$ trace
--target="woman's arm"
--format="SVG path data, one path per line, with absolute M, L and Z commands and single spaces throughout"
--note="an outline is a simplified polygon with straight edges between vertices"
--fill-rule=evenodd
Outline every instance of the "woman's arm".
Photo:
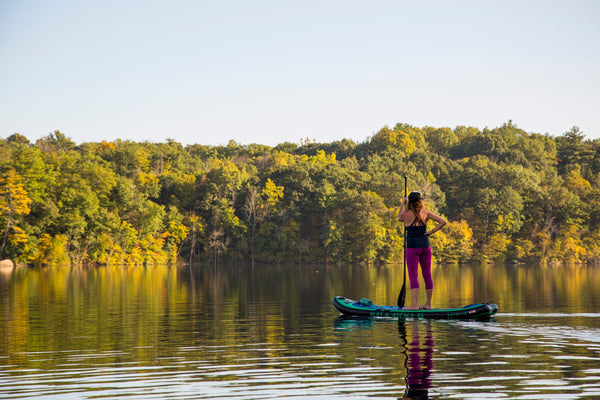
M 399 213 L 398 218 L 399 221 L 403 221 L 404 219 L 403 213 L 407 208 L 407 199 L 408 198 L 404 197 L 402 199 Z
M 447 222 L 444 218 L 435 214 L 428 210 L 426 210 L 427 214 L 427 218 L 435 221 L 439 223 L 431 230 L 425 233 L 426 236 L 430 236 L 439 230 L 448 223 Z

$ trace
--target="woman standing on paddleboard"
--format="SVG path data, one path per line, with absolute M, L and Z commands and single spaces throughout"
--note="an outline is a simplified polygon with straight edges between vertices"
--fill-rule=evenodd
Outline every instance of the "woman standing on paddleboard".
M 404 222 L 406 237 L 406 264 L 408 271 L 411 288 L 411 293 L 412 303 L 404 309 L 419 309 L 418 300 L 419 285 L 418 278 L 418 265 L 421 264 L 421 270 L 425 285 L 427 297 L 425 304 L 419 308 L 424 309 L 431 309 L 431 302 L 433 290 L 433 282 L 431 274 L 431 262 L 432 254 L 429 242 L 429 236 L 441 229 L 447 222 L 445 219 L 424 208 L 422 196 L 419 192 L 414 191 L 409 194 L 408 198 L 403 198 L 398 220 Z M 427 231 L 427 223 L 430 219 L 439 223 L 432 229 Z

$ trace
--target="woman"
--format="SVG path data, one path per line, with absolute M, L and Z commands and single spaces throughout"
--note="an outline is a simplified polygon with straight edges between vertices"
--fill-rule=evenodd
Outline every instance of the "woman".
M 431 301 L 433 289 L 433 282 L 431 274 L 431 260 L 432 254 L 429 242 L 429 236 L 441 229 L 447 222 L 445 219 L 424 208 L 423 204 L 423 200 L 419 192 L 413 190 L 408 197 L 408 203 L 406 197 L 402 199 L 402 204 L 398 220 L 404 222 L 406 235 L 406 261 L 411 287 L 412 304 L 404 309 L 419 309 L 418 301 L 419 284 L 418 279 L 418 265 L 420 264 L 423 278 L 425 282 L 425 286 L 427 297 L 425 304 L 420 309 L 431 309 Z M 432 229 L 427 231 L 427 223 L 430 219 L 439 223 Z

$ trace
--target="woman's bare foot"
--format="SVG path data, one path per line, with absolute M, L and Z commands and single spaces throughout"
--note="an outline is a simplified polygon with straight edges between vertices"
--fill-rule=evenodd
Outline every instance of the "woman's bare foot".
M 431 310 L 431 306 L 429 305 L 422 305 L 424 306 L 420 306 L 419 309 L 422 310 Z
M 410 304 L 412 305 L 407 306 L 402 309 L 407 310 L 418 310 L 420 306 L 416 305 Z

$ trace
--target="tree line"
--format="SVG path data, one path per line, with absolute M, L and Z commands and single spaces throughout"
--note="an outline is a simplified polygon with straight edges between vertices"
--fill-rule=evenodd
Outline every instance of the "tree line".
M 360 144 L 348 139 L 321 144 L 307 139 L 298 144 L 285 142 L 273 147 L 259 144 L 241 145 L 231 140 L 226 146 L 182 145 L 171 138 L 160 144 L 122 140 L 77 144 L 58 130 L 32 143 L 18 133 L 0 141 L 0 219 L 1 237 L 0 258 L 10 258 L 21 264 L 121 265 L 185 262 L 238 263 L 381 263 L 402 261 L 403 231 L 397 220 L 398 206 L 404 193 L 404 176 L 408 177 L 409 190 L 420 190 L 428 208 L 445 216 L 450 223 L 431 240 L 436 260 L 443 263 L 478 262 L 566 263 L 599 262 L 600 253 L 600 139 L 588 140 L 576 126 L 559 137 L 525 132 L 510 121 L 495 129 L 414 127 L 405 123 L 383 128 Z

